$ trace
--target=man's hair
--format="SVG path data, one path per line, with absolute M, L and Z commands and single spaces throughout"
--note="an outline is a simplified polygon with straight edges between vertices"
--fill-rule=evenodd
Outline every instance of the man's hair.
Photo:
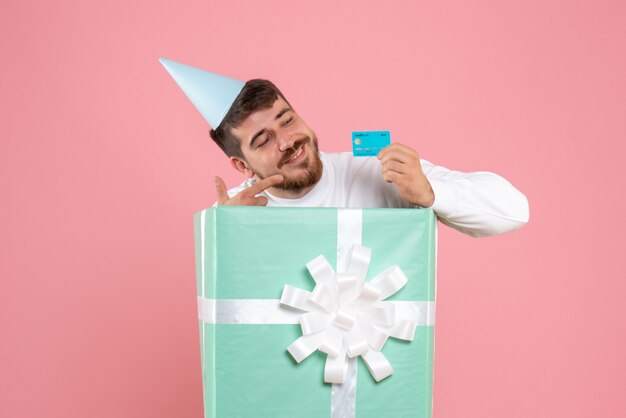
M 254 79 L 246 82 L 241 91 L 231 106 L 223 120 L 217 128 L 210 131 L 210 136 L 224 152 L 228 156 L 243 158 L 240 140 L 232 133 L 232 129 L 236 128 L 249 116 L 253 113 L 259 110 L 271 108 L 275 101 L 280 97 L 289 104 L 278 88 L 271 81 L 260 79 Z

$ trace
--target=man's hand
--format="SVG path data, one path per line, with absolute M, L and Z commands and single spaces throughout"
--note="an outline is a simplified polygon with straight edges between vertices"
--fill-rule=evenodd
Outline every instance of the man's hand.
M 423 207 L 430 207 L 434 202 L 435 196 L 430 184 L 422 170 L 418 153 L 409 147 L 398 143 L 394 143 L 385 148 L 379 153 L 377 158 L 381 161 L 383 178 L 386 182 L 394 184 L 397 188 L 401 197 L 409 203 Z
M 217 194 L 217 202 L 218 206 L 226 205 L 241 206 L 263 206 L 267 205 L 268 201 L 266 197 L 262 196 L 257 197 L 256 195 L 262 192 L 266 189 L 283 182 L 283 176 L 278 174 L 266 178 L 257 182 L 248 188 L 231 197 L 228 196 L 226 184 L 220 177 L 216 176 L 215 179 L 215 183 Z

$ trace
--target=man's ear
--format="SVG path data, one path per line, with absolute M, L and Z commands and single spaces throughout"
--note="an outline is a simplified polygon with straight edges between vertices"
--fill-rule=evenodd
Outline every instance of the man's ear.
M 232 167 L 238 171 L 242 173 L 248 177 L 252 177 L 254 174 L 253 172 L 248 165 L 243 159 L 236 157 L 232 156 L 228 158 L 230 162 Z

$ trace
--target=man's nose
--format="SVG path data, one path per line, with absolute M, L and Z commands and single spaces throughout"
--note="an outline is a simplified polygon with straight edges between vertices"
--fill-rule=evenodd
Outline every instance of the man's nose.
M 293 147 L 295 141 L 292 137 L 292 136 L 285 132 L 282 132 L 277 134 L 278 143 L 279 149 L 281 152 L 285 152 L 287 150 Z

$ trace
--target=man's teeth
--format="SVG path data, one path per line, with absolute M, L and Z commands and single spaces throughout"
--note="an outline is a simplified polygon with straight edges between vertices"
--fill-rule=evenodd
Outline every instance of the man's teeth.
M 302 145 L 296 152 L 288 161 L 289 162 L 293 161 L 294 160 L 301 154 L 303 147 Z

